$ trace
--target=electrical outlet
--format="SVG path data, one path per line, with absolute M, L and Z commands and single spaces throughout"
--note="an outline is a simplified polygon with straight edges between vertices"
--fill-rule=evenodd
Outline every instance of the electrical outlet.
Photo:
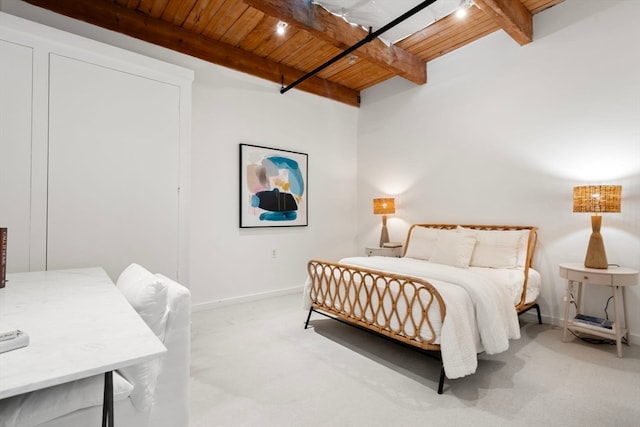
M 277 256 L 278 254 L 276 249 L 271 249 L 271 258 L 277 258 Z

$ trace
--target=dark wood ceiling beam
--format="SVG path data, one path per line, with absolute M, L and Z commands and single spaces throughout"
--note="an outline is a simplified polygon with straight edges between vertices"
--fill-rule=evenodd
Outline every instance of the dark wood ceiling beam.
M 368 32 L 360 27 L 351 25 L 343 19 L 329 12 L 325 9 L 306 0 L 241 0 L 250 6 L 291 25 L 309 32 L 316 37 L 325 41 L 340 49 L 345 50 L 361 41 L 367 36 Z M 417 84 L 425 84 L 427 79 L 426 74 L 426 63 L 413 55 L 394 45 L 387 45 L 379 39 L 375 39 L 353 52 L 358 56 Z
M 533 41 L 533 21 L 532 14 L 520 0 L 473 0 L 475 5 L 481 10 L 493 18 L 495 22 L 517 42 L 521 45 L 527 44 Z
M 197 35 L 182 28 L 116 4 L 111 1 L 97 0 L 57 0 L 53 2 L 49 0 L 24 0 L 27 2 L 40 7 L 111 30 L 217 64 L 269 80 L 280 84 L 283 77 L 287 83 L 293 81 L 305 74 L 305 72 L 274 62 L 221 42 Z M 359 92 L 336 83 L 314 76 L 297 87 L 301 90 L 335 100 L 353 106 L 359 106 Z

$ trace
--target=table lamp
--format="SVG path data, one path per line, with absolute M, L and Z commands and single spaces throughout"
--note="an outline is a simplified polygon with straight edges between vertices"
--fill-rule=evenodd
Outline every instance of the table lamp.
M 573 212 L 587 212 L 595 214 L 591 218 L 592 230 L 584 263 L 585 267 L 599 269 L 608 269 L 608 264 L 603 239 L 600 233 L 602 218 L 601 213 L 608 212 L 621 212 L 621 185 L 591 185 L 589 186 L 579 186 L 573 188 Z
M 383 247 L 384 243 L 388 243 L 389 241 L 388 229 L 386 224 L 387 220 L 387 214 L 395 214 L 395 198 L 377 198 L 373 200 L 373 214 L 382 214 L 382 228 L 379 246 Z

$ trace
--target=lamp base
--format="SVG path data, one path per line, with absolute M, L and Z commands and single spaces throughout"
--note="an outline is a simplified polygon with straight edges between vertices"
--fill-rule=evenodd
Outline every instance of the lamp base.
M 592 233 L 590 237 L 584 264 L 586 268 L 603 269 L 608 269 L 608 264 L 602 236 L 600 232 L 602 217 L 595 215 L 591 217 L 592 227 Z
M 383 247 L 384 243 L 388 243 L 389 241 L 389 236 L 387 226 L 386 224 L 387 220 L 387 216 L 383 214 L 382 219 L 382 227 L 379 245 L 381 247 Z

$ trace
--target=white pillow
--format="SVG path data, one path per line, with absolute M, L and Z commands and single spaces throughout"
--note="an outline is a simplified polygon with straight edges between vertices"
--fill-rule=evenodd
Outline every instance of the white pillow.
M 117 286 L 129 302 L 160 340 L 163 340 L 168 315 L 167 298 L 167 285 L 161 281 L 149 271 L 137 264 L 133 263 L 123 271 L 117 281 Z M 135 365 L 119 369 L 118 372 L 128 380 L 134 387 L 131 397 L 133 405 L 139 410 L 144 411 L 150 409 L 157 381 L 159 369 L 159 359 L 152 360 Z
M 473 235 L 469 233 L 452 231 L 440 233 L 435 247 L 434 252 L 429 261 L 436 263 L 449 265 L 455 267 L 468 268 L 474 247 L 476 243 L 476 239 Z
M 122 272 L 117 281 L 117 286 L 129 302 L 145 322 L 156 335 L 162 339 L 166 323 L 167 301 L 167 286 L 161 282 L 150 272 L 140 265 L 133 263 Z
M 529 230 L 475 230 L 460 227 L 460 229 L 472 233 L 476 236 L 477 242 L 470 261 L 470 266 L 496 268 L 514 268 L 519 265 L 519 258 L 520 252 L 524 249 L 526 255 L 526 247 L 528 240 Z
M 528 252 L 529 239 L 531 235 L 531 230 L 521 230 L 522 235 L 518 250 L 517 264 L 515 265 L 518 267 L 523 267 L 526 263 L 526 259 Z
M 432 256 L 440 230 L 438 229 L 418 226 L 414 226 L 409 237 L 408 245 L 404 256 L 414 258 L 428 260 Z

